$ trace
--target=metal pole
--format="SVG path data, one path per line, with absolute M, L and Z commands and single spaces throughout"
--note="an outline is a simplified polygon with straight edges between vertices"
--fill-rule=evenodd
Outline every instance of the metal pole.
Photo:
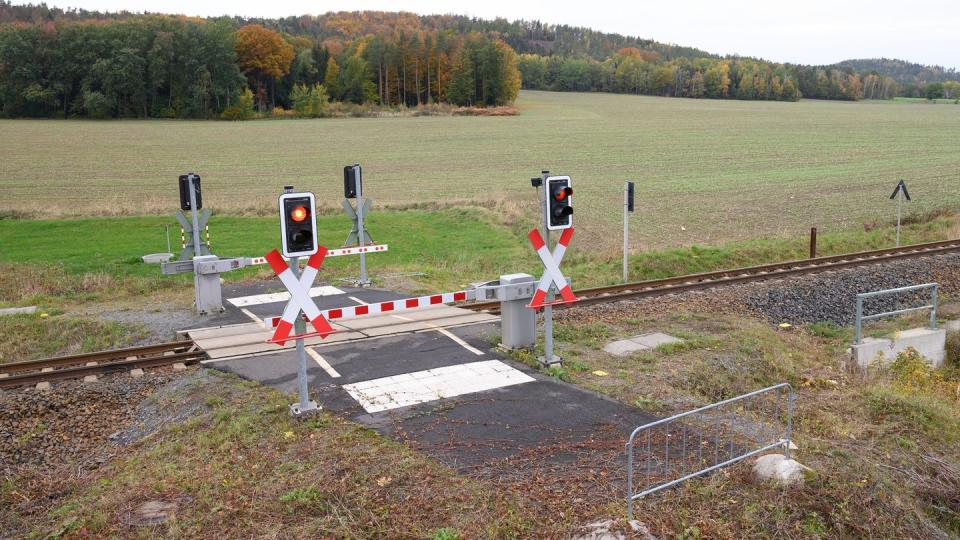
M 628 520 L 633 521 L 633 442 L 633 438 L 631 437 L 626 445 L 627 459 L 627 498 Z
M 902 190 L 898 189 L 897 208 L 897 217 L 896 240 L 896 247 L 900 247 L 900 240 L 901 218 L 901 203 L 903 195 Z
M 935 330 L 937 326 L 937 319 L 936 319 L 938 299 L 938 286 L 935 282 L 932 287 L 931 302 L 931 306 L 930 329 Z
M 628 283 L 628 256 L 629 242 L 628 237 L 629 233 L 628 226 L 628 203 L 628 182 L 625 182 L 624 187 L 623 221 L 623 282 Z
M 364 209 L 362 190 L 362 180 L 358 169 L 357 184 L 357 218 L 359 247 L 363 248 L 365 244 L 365 232 L 363 220 L 364 216 L 363 207 Z M 370 281 L 367 276 L 365 254 L 361 249 L 360 258 L 360 275 L 358 284 L 362 286 L 370 285 Z M 359 168 L 359 163 L 354 166 Z
M 861 331 L 863 311 L 863 297 L 858 295 L 857 299 L 856 308 L 855 333 L 855 337 L 854 344 L 860 344 L 861 340 Z
M 200 248 L 200 239 L 198 215 L 196 205 L 196 193 L 194 181 L 197 176 L 191 173 L 188 176 L 190 199 L 191 207 L 192 223 L 193 245 L 193 256 L 195 257 L 200 256 L 202 252 Z
M 810 251 L 809 258 L 813 259 L 817 257 L 817 228 L 812 226 L 810 233 Z
M 790 444 L 792 437 L 792 419 L 794 396 L 795 398 L 792 388 L 788 388 L 788 402 L 787 407 L 786 430 L 786 437 L 787 443 L 785 446 L 784 452 L 786 459 L 790 459 Z
M 296 347 L 298 363 L 298 371 L 297 369 L 299 402 L 296 406 L 291 406 L 291 412 L 294 416 L 298 416 L 321 409 L 316 403 L 309 399 L 306 356 L 304 338 L 296 338 Z M 305 333 L 306 329 L 306 324 L 302 317 L 298 312 L 294 325 L 294 330 L 296 335 L 301 335 Z M 299 261 L 299 257 L 291 257 L 289 261 L 289 266 L 298 280 L 300 276 Z
M 166 238 L 167 246 L 167 253 L 172 253 L 171 248 L 171 244 L 169 234 L 169 224 L 164 224 Z
M 544 307 L 544 365 L 549 366 L 554 363 L 553 346 L 553 333 L 552 306 L 548 305 Z M 542 191 L 543 195 L 542 200 L 544 221 L 543 225 L 545 242 L 548 252 L 551 252 L 550 241 L 550 232 L 547 226 L 549 222 L 549 213 L 547 185 L 546 180 L 549 175 L 549 171 L 543 170 L 542 175 L 543 182 Z M 553 286 L 552 283 L 547 293 L 546 302 L 551 302 L 554 298 Z

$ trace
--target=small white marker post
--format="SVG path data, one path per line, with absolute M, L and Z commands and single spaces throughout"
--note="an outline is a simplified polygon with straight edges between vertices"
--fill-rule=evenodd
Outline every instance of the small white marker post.
M 634 182 L 626 181 L 624 187 L 624 199 L 623 222 L 623 282 L 628 283 L 628 263 L 629 241 L 629 230 L 628 226 L 629 222 L 628 217 L 630 212 L 634 211 Z

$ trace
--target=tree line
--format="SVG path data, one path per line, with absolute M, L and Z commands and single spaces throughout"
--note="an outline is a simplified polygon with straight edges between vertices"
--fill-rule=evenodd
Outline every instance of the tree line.
M 332 41 L 274 30 L 257 23 L 244 24 L 230 18 L 206 19 L 154 15 L 90 18 L 86 12 L 83 17 L 62 16 L 51 20 L 0 23 L 0 114 L 11 117 L 129 117 L 248 118 L 256 112 L 271 113 L 276 108 L 291 110 L 301 116 L 320 116 L 331 101 L 391 107 L 441 103 L 478 107 L 507 105 L 515 99 L 521 85 L 516 53 L 504 42 L 476 32 L 464 33 L 417 28 L 365 33 L 346 40 Z M 0 1 L 0 10 L 15 7 Z
M 955 99 L 960 98 L 960 81 L 950 80 L 925 83 L 899 83 L 893 76 L 880 74 L 874 71 L 861 75 L 851 67 L 790 65 L 739 57 L 709 57 L 664 59 L 654 51 L 630 47 L 621 49 L 601 62 L 588 57 L 571 58 L 533 54 L 520 54 L 519 65 L 524 89 L 563 91 L 608 92 L 699 98 L 798 101 L 801 97 L 834 100 L 889 99 L 899 96 Z
M 782 64 L 738 56 L 720 57 L 697 49 L 575 27 L 530 21 L 485 20 L 454 15 L 424 16 L 400 12 L 342 12 L 274 19 L 227 17 L 204 19 L 177 16 L 64 10 L 38 5 L 13 5 L 7 0 L 0 0 L 0 114 L 7 116 L 248 118 L 253 115 L 289 111 L 298 116 L 323 116 L 332 103 L 351 103 L 361 107 L 412 107 L 435 103 L 474 106 L 509 105 L 521 88 L 563 91 L 596 91 L 701 98 L 797 101 L 802 97 L 826 99 L 887 99 L 897 96 L 958 98 L 960 87 L 955 71 L 892 60 L 859 60 L 828 66 Z

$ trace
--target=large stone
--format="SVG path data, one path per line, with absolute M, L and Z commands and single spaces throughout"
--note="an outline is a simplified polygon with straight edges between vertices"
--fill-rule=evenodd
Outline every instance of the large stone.
M 773 481 L 781 485 L 792 485 L 804 482 L 805 474 L 813 470 L 781 454 L 766 454 L 756 459 L 753 468 L 754 475 L 759 479 L 765 481 Z
M 611 518 L 606 520 L 601 520 L 584 526 L 576 533 L 571 537 L 575 540 L 620 540 L 626 538 L 626 534 L 620 530 L 614 530 L 622 527 L 617 527 L 617 522 Z M 628 521 L 629 528 L 632 533 L 631 538 L 637 538 L 643 540 L 656 540 L 644 523 L 636 520 Z

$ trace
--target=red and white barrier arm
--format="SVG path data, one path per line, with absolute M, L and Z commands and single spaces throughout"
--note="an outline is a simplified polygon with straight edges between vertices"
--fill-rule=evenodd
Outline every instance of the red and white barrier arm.
M 331 322 L 356 318 L 364 316 L 409 311 L 432 306 L 449 304 L 476 299 L 476 290 L 466 290 L 462 291 L 395 300 L 378 303 L 337 308 L 325 310 L 320 312 L 323 317 Z M 269 317 L 264 319 L 265 325 L 269 327 L 278 325 L 281 319 L 280 317 Z
M 357 255 L 363 253 L 371 253 L 388 251 L 388 244 L 376 244 L 362 247 L 353 247 L 333 249 L 328 250 L 326 254 L 326 258 L 350 255 Z M 265 257 L 253 257 L 249 259 L 248 266 L 255 265 L 264 265 L 270 263 Z

